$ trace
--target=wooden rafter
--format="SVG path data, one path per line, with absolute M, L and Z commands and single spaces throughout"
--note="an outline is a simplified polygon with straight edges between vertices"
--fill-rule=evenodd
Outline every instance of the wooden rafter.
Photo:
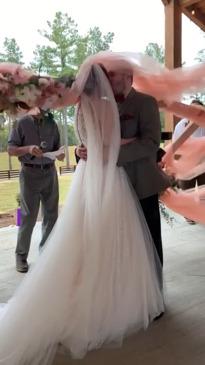
M 197 0 L 179 0 L 179 3 L 181 7 L 188 7 L 194 5 L 200 1 Z
M 204 31 L 205 31 L 205 15 L 198 10 L 197 9 L 191 10 L 191 11 L 186 8 L 185 8 L 182 10 L 184 14 L 198 26 Z

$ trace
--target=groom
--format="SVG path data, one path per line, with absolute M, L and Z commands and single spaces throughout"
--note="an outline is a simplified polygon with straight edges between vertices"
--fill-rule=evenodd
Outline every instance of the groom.
M 109 70 L 108 75 L 118 106 L 120 118 L 122 144 L 120 150 L 118 161 L 118 166 L 122 166 L 125 170 L 134 189 L 138 197 L 161 263 L 163 265 L 163 256 L 161 232 L 161 227 L 158 196 L 163 191 L 170 185 L 168 179 L 160 169 L 157 163 L 157 154 L 160 142 L 161 131 L 160 130 L 160 121 L 158 107 L 156 100 L 150 96 L 136 91 L 132 88 L 133 78 L 132 71 L 128 69 L 123 69 L 115 71 Z M 76 148 L 76 156 L 86 160 L 87 156 L 86 147 L 80 146 Z M 126 140 L 135 137 L 134 141 L 126 144 Z

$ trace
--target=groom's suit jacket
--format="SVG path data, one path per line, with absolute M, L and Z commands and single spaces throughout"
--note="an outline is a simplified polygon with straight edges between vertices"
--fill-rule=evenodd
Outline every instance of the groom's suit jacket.
M 136 91 L 132 88 L 124 102 L 118 105 L 120 117 L 121 131 L 121 138 L 129 138 L 136 137 L 136 141 L 121 146 L 118 161 L 118 166 L 123 166 L 139 199 L 142 199 L 159 193 L 165 190 L 170 184 L 168 177 L 162 172 L 157 163 L 157 152 L 159 148 L 161 132 L 160 129 L 160 122 L 158 106 L 156 100 L 150 96 Z

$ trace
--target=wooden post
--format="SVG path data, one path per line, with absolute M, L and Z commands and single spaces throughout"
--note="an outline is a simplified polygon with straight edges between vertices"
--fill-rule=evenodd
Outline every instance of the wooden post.
M 168 1 L 163 1 L 165 8 L 165 65 L 168 69 L 172 69 L 177 67 L 181 67 L 182 61 L 182 56 L 181 58 L 182 50 L 182 14 L 180 6 L 178 0 L 170 0 Z M 167 112 L 165 114 L 165 125 L 164 130 L 169 132 L 173 131 L 173 129 L 178 119 L 171 114 Z

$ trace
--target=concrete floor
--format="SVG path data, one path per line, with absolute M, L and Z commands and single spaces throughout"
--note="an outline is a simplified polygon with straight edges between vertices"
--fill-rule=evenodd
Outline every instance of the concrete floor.
M 166 315 L 158 321 L 153 323 L 146 332 L 141 332 L 133 336 L 126 340 L 121 348 L 109 349 L 103 349 L 89 353 L 83 360 L 74 360 L 69 357 L 62 354 L 58 354 L 53 365 L 106 365 L 159 365 L 205 365 L 205 227 L 199 225 L 191 226 L 186 223 L 182 218 L 176 217 L 177 220 L 172 228 L 162 220 L 165 263 L 164 265 L 165 281 Z M 16 273 L 14 265 L 14 251 L 17 229 L 14 227 L 0 229 L 0 302 L 4 302 L 10 297 L 21 280 L 24 275 Z M 37 245 L 40 235 L 40 227 L 38 223 L 34 231 L 30 259 L 34 263 L 38 254 Z

